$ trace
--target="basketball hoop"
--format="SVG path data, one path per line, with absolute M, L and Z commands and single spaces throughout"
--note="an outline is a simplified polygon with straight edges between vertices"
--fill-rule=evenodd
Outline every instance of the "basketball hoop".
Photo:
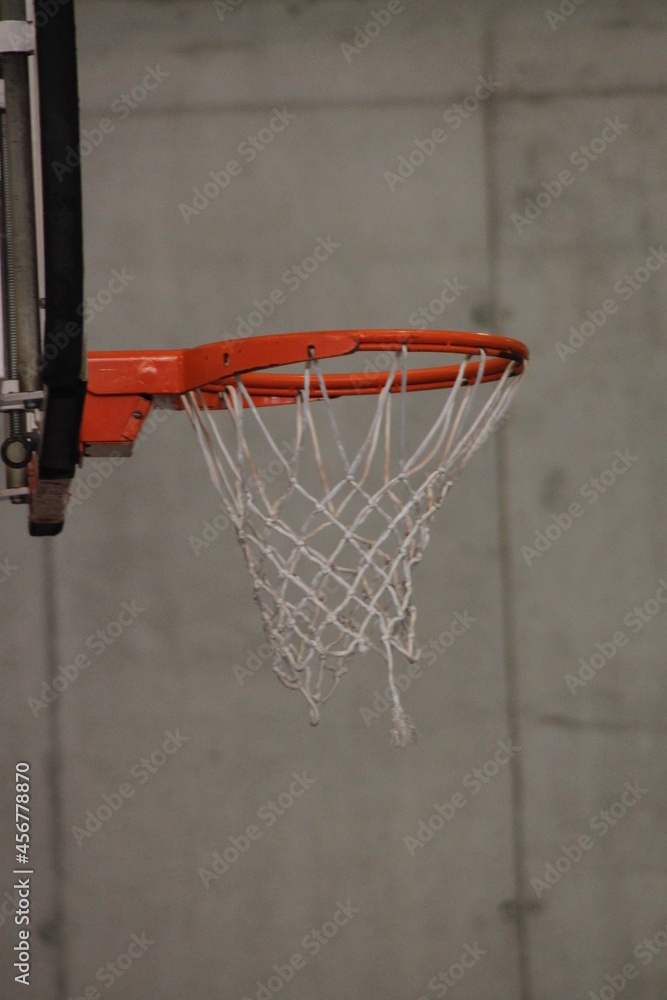
M 319 722 L 321 707 L 335 691 L 353 655 L 374 650 L 386 660 L 393 705 L 393 743 L 405 747 L 414 737 L 414 726 L 403 708 L 395 681 L 394 656 L 399 653 L 413 663 L 417 658 L 412 570 L 421 558 L 429 537 L 428 525 L 460 471 L 505 413 L 529 360 L 527 348 L 518 341 L 484 334 L 404 330 L 363 330 L 277 335 L 219 343 L 183 351 L 90 353 L 89 384 L 81 437 L 84 454 L 103 454 L 110 444 L 130 449 L 155 397 L 162 397 L 162 405 L 186 409 L 212 479 L 235 530 L 253 581 L 253 592 L 273 655 L 273 669 L 285 686 L 300 690 L 308 702 L 311 723 Z M 350 450 L 339 430 L 340 397 L 370 397 L 361 440 Z M 384 352 L 391 360 L 385 371 L 325 373 L 322 361 L 359 351 Z M 448 389 L 428 429 L 417 433 L 407 409 L 412 392 Z M 437 367 L 408 369 L 408 356 L 414 352 L 460 356 L 457 362 Z M 290 441 L 281 443 L 274 434 L 278 404 L 294 404 Z M 266 369 L 297 364 L 299 372 L 277 373 Z M 274 477 L 261 473 L 272 462 Z

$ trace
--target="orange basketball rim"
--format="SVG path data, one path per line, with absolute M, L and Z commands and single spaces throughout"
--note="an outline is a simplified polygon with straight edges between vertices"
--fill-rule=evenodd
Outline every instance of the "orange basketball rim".
M 478 379 L 479 357 L 484 357 L 482 382 L 498 381 L 511 365 L 511 376 L 522 375 L 529 357 L 528 347 L 515 339 L 480 333 L 376 329 L 282 334 L 217 342 L 190 348 L 171 350 L 90 352 L 88 356 L 88 385 L 80 438 L 81 455 L 102 455 L 112 450 L 128 455 L 156 398 L 177 409 L 182 408 L 181 395 L 200 389 L 210 410 L 226 408 L 224 389 L 240 380 L 257 407 L 294 402 L 304 389 L 303 373 L 277 373 L 266 369 L 348 355 L 359 351 L 424 353 L 462 355 L 471 358 L 463 373 L 468 384 Z M 404 380 L 397 372 L 390 392 L 450 389 L 460 375 L 460 363 L 408 370 Z M 325 375 L 324 382 L 329 397 L 378 394 L 387 383 L 386 370 Z M 312 384 L 310 394 L 313 399 L 322 398 L 321 387 Z

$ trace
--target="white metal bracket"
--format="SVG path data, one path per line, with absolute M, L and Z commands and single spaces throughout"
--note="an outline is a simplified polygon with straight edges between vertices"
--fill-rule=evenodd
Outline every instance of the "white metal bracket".
M 0 411 L 22 410 L 40 407 L 44 398 L 44 394 L 43 390 L 39 390 L 30 392 L 22 392 L 18 391 L 18 381 L 12 380 L 4 380 L 0 379 Z M 33 407 L 25 407 L 29 403 L 33 403 Z
M 0 20 L 0 55 L 11 53 L 19 53 L 32 54 L 35 50 L 35 27 L 33 22 L 16 20 Z
M 14 488 L 0 488 L 0 500 L 10 500 L 21 497 L 27 497 L 29 494 L 29 487 L 16 487 Z

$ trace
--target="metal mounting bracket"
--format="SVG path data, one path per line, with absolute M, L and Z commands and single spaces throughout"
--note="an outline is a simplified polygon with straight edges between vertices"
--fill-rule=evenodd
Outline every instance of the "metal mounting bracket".
M 34 53 L 36 44 L 34 23 L 28 21 L 12 20 L 0 20 L 0 55 L 11 53 L 21 53 L 30 54 Z
M 28 487 L 18 487 L 14 488 L 0 488 L 0 500 L 13 500 L 16 498 L 27 497 L 29 493 Z
M 4 393 L 0 392 L 0 411 L 22 410 L 40 408 L 42 402 L 44 398 L 44 392 L 40 390 L 28 392 L 12 392 Z M 28 403 L 33 403 L 35 406 L 27 406 Z

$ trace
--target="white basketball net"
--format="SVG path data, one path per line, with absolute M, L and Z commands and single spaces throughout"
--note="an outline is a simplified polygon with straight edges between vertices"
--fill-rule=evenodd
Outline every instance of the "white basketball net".
M 486 357 L 482 352 L 476 382 L 467 386 L 463 375 L 470 357 L 462 361 L 454 387 L 440 391 L 445 399 L 436 420 L 409 456 L 405 456 L 407 350 L 397 351 L 381 392 L 365 399 L 376 403 L 366 435 L 355 453 L 349 455 L 337 427 L 335 409 L 342 403 L 329 398 L 321 367 L 315 359 L 305 365 L 304 388 L 295 405 L 294 441 L 289 450 L 279 446 L 269 426 L 275 407 L 256 407 L 240 376 L 223 392 L 227 408 L 218 424 L 199 390 L 181 397 L 193 425 L 211 477 L 237 533 L 254 585 L 254 595 L 273 654 L 273 669 L 286 686 L 299 689 L 308 701 L 312 724 L 319 722 L 320 710 L 347 671 L 348 658 L 373 648 L 386 660 L 393 703 L 392 742 L 403 747 L 414 739 L 414 726 L 402 706 L 394 675 L 394 652 L 414 662 L 419 656 L 415 632 L 412 568 L 420 560 L 429 538 L 428 524 L 463 466 L 502 418 L 521 378 L 510 378 L 512 362 L 498 381 L 481 387 Z M 268 483 L 250 449 L 260 445 L 281 474 L 279 491 Z M 322 456 L 333 454 L 339 469 L 327 471 Z M 389 392 L 398 371 L 401 382 L 400 392 Z M 311 399 L 312 385 L 319 385 L 323 399 Z

